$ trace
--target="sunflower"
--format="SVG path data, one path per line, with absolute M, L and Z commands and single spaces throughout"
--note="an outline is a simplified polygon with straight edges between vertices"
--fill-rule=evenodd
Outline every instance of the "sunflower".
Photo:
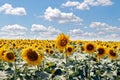
M 67 45 L 66 52 L 69 57 L 70 54 L 71 56 L 74 50 L 74 46 L 70 45 L 68 47 Z
M 79 40 L 75 41 L 75 45 L 76 44 L 82 45 L 83 43 L 83 41 L 82 40 Z
M 5 61 L 10 62 L 14 62 L 15 60 L 15 56 L 13 52 L 5 52 L 3 57 Z
M 65 49 L 56 48 L 58 49 L 58 52 L 63 53 L 65 52 Z
M 85 43 L 84 48 L 85 52 L 89 53 L 90 54 L 94 52 L 96 48 L 96 45 L 91 42 L 92 43 L 89 42 L 87 43 Z
M 42 60 L 41 55 L 39 55 L 36 51 L 31 48 L 28 48 L 23 50 L 21 55 L 24 61 L 25 60 L 28 64 L 33 65 L 38 65 Z
M 0 60 L 3 60 L 4 53 L 7 51 L 3 48 L 1 48 L 0 51 Z
M 54 54 L 54 53 L 53 49 L 50 49 L 49 54 Z
M 94 57 L 93 60 L 94 62 L 98 62 L 98 58 L 96 57 Z
M 115 52 L 113 48 L 109 48 L 108 53 L 108 57 L 111 59 L 117 59 L 118 57 L 118 55 L 116 51 Z
M 55 43 L 52 43 L 52 47 L 55 48 L 56 47 Z
M 97 51 L 97 57 L 102 58 L 104 58 L 106 54 L 106 50 L 104 46 L 98 46 Z
M 49 47 L 48 49 L 47 47 L 45 50 L 46 53 L 49 53 L 50 51 Z
M 66 47 L 70 40 L 69 41 L 69 36 L 68 36 L 63 33 L 62 33 L 58 35 L 56 41 L 56 46 L 61 49 L 62 47 L 62 49 L 65 48 L 66 48 Z
M 84 47 L 82 45 L 80 48 L 80 49 L 81 54 L 84 50 Z

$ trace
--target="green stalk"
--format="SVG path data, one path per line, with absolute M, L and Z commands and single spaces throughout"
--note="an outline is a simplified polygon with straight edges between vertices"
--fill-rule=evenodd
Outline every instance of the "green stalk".
M 67 60 L 68 57 L 66 51 L 66 47 L 64 53 L 64 58 L 66 62 L 66 65 L 68 61 Z
M 88 79 L 91 80 L 90 71 L 90 53 L 89 55 L 88 58 L 89 56 L 88 63 Z
M 15 60 L 14 64 L 15 68 L 14 73 L 14 79 L 17 80 L 17 71 L 16 60 Z
M 116 63 L 115 68 L 117 70 L 116 64 L 117 66 L 117 60 L 115 60 L 115 65 Z M 119 76 L 118 75 L 116 80 L 119 80 Z
M 75 55 L 75 72 L 77 72 L 77 64 L 76 66 L 77 60 Z
M 64 53 L 64 58 L 66 62 L 65 64 L 66 64 L 66 67 L 67 65 L 68 63 L 68 57 L 66 51 L 66 47 Z M 69 76 L 69 73 L 67 71 L 69 70 L 65 67 L 66 72 L 67 76 L 66 74 L 66 80 L 68 80 Z
M 99 72 L 98 76 L 99 80 L 100 80 L 100 68 L 98 70 Z M 99 61 L 99 65 L 100 63 L 100 57 L 98 61 Z
M 43 65 L 42 63 L 43 67 L 42 71 L 44 72 L 45 67 L 45 63 L 44 60 L 42 61 Z
M 1 61 L 1 65 L 0 65 L 3 69 L 4 72 L 4 64 L 3 66 L 4 61 L 2 59 Z

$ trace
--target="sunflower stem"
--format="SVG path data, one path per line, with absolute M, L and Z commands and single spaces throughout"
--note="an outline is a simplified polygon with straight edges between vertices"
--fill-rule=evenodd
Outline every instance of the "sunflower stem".
M 67 58 L 68 60 L 68 58 L 66 53 L 66 65 L 68 62 Z
M 25 63 L 24 68 L 23 72 L 25 73 L 25 76 L 27 76 L 28 71 L 28 67 Z
M 66 51 L 66 47 L 64 53 L 64 57 L 66 64 L 66 66 L 67 66 L 68 62 L 68 57 Z M 68 70 L 67 67 L 66 67 L 65 66 L 66 74 L 66 78 L 65 76 L 66 80 L 68 80 L 69 76 Z
M 89 55 L 88 58 L 89 56 L 88 61 L 88 79 L 91 80 L 90 71 L 90 53 Z
M 45 66 L 44 62 L 45 64 L 44 60 L 42 61 L 43 65 L 42 63 L 43 67 L 42 71 L 44 72 Z
M 16 60 L 15 60 L 14 64 L 15 68 L 14 73 L 14 80 L 17 80 L 17 71 Z
M 117 65 L 117 60 L 115 60 L 115 68 L 117 72 L 118 70 L 118 69 L 116 65 Z M 115 77 L 118 79 L 115 80 L 119 80 L 119 76 Z
M 75 72 L 77 72 L 77 66 L 76 63 L 77 65 L 77 60 L 75 55 Z
M 66 68 L 66 73 L 67 71 L 66 80 L 68 80 L 69 76 L 68 70 L 67 67 Z M 65 52 L 66 57 L 65 55 L 66 62 L 66 66 L 67 66 L 68 62 L 67 58 L 68 60 L 68 57 L 66 53 Z
M 3 69 L 3 72 L 4 70 L 3 66 L 4 67 L 4 65 L 3 65 L 4 61 L 2 59 L 1 61 L 1 65 L 0 65 Z
M 100 72 L 101 74 L 100 69 L 101 68 L 98 69 L 99 72 L 98 76 L 99 80 L 101 80 L 100 77 Z M 98 59 L 99 65 L 100 63 L 100 56 Z

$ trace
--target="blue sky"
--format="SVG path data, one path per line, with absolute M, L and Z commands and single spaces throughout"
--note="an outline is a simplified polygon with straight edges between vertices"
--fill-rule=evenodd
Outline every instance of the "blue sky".
M 28 39 L 28 38 L 33 39 L 55 39 L 58 34 L 62 32 L 63 32 L 68 35 L 70 35 L 71 39 L 94 40 L 110 40 L 119 41 L 120 37 L 120 13 L 119 6 L 120 0 L 58 0 L 34 0 L 36 1 L 30 0 L 0 0 L 0 38 L 4 38 L 13 39 L 23 38 Z

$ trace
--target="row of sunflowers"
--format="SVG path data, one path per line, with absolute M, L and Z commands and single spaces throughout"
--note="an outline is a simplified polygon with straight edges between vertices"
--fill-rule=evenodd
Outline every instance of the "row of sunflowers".
M 28 39 L 24 40 L 25 39 L 10 40 L 4 39 L 0 39 L 0 80 L 120 80 L 120 68 L 119 70 L 120 64 L 120 42 L 106 41 L 94 41 L 74 40 L 70 40 L 70 36 L 67 35 L 63 33 L 62 33 L 57 36 L 56 40 L 32 40 Z

